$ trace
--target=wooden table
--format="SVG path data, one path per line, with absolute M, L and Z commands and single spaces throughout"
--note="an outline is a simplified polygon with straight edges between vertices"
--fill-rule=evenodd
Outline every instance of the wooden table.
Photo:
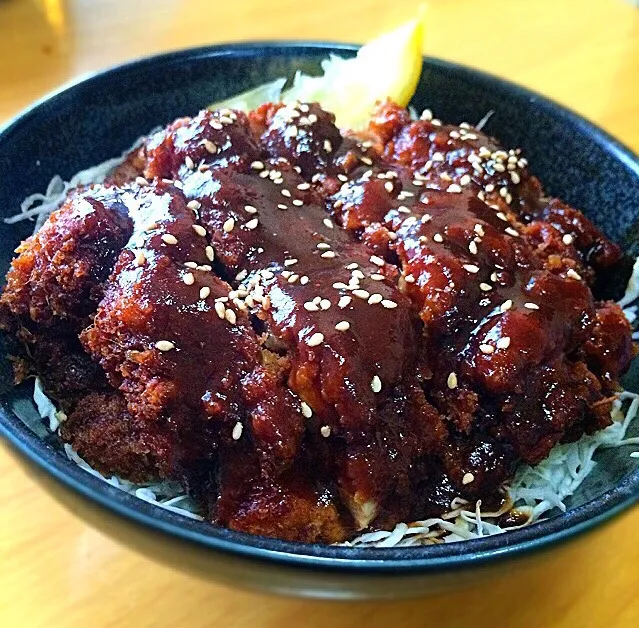
M 508 573 L 463 593 L 453 593 L 436 598 L 390 603 L 339 604 L 282 599 L 223 589 L 159 566 L 105 538 L 66 511 L 34 484 L 0 443 L 0 623 L 1 627 L 122 626 L 279 626 L 283 624 L 310 626 L 495 626 L 639 626 L 639 542 L 639 508 L 556 555 L 551 555 L 515 578 Z M 0 0 L 0 122 L 11 116 L 39 96 L 84 73 L 142 55 L 194 45 L 231 40 L 269 38 L 364 41 L 410 17 L 419 2 L 408 0 L 327 0 L 306 5 L 294 0 L 239 0 L 224 3 L 217 0 Z M 561 101 L 604 127 L 634 149 L 639 151 L 639 11 L 623 0 L 430 0 L 429 33 L 425 52 L 472 65 L 508 77 Z

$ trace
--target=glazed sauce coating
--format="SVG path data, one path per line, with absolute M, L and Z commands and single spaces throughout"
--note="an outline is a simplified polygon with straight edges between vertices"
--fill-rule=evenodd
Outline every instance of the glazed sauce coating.
M 97 468 L 137 480 L 158 476 L 181 480 L 214 522 L 243 531 L 293 540 L 337 542 L 357 532 L 444 513 L 455 496 L 498 506 L 501 485 L 511 477 L 518 461 L 540 462 L 554 444 L 606 426 L 610 420 L 610 397 L 634 354 L 629 324 L 616 304 L 596 302 L 590 287 L 602 269 L 616 269 L 621 253 L 579 212 L 545 195 L 518 150 L 504 151 L 495 140 L 466 125 L 446 126 L 426 113 L 418 122 L 392 103 L 382 104 L 363 135 L 340 134 L 331 115 L 315 104 L 265 105 L 249 115 L 225 110 L 179 119 L 147 140 L 103 185 L 75 194 L 18 253 L 1 300 L 3 325 L 43 357 L 23 368 L 45 371 L 68 346 L 83 384 L 77 388 L 59 370 L 44 380 L 70 414 L 61 435 Z M 47 340 L 61 324 L 64 342 Z M 87 363 L 77 336 L 94 363 Z

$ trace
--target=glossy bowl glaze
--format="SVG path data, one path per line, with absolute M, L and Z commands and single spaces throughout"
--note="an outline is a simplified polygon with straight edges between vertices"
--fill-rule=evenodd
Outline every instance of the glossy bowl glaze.
M 600 463 L 569 504 L 569 511 L 530 527 L 495 537 L 419 548 L 369 549 L 300 544 L 246 535 L 187 519 L 138 500 L 86 473 L 68 460 L 57 442 L 42 429 L 32 430 L 24 422 L 35 415 L 30 384 L 13 389 L 10 364 L 4 357 L 0 365 L 0 434 L 16 449 L 18 458 L 60 501 L 124 543 L 172 565 L 224 583 L 285 593 L 341 599 L 395 597 L 435 592 L 478 579 L 476 570 L 511 569 L 542 548 L 557 550 L 557 543 L 592 527 L 636 502 L 639 495 L 639 460 L 630 458 L 627 450 L 607 450 L 598 459 Z M 127 64 L 84 79 L 40 101 L 0 131 L 0 212 L 3 217 L 17 212 L 21 200 L 33 192 L 43 191 L 54 173 L 67 179 L 78 171 L 120 154 L 141 135 L 182 115 L 193 114 L 207 104 L 299 69 L 312 74 L 329 53 L 352 55 L 355 47 L 313 43 L 255 43 L 201 48 L 162 55 Z M 536 94 L 484 73 L 435 59 L 427 59 L 413 104 L 418 110 L 429 106 L 443 121 L 477 123 L 489 110 L 494 112 L 485 128 L 505 145 L 522 147 L 534 171 L 549 192 L 580 208 L 633 256 L 639 215 L 639 162 L 634 154 L 582 118 Z M 33 228 L 25 222 L 12 226 L 0 224 L 0 270 L 4 276 L 15 247 Z M 629 373 L 625 386 L 639 391 L 638 379 Z M 610 294 L 619 286 L 609 285 Z

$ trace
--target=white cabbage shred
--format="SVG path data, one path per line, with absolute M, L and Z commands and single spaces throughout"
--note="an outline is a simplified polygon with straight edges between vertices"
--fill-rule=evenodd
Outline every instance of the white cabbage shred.
M 556 445 L 545 460 L 533 467 L 526 465 L 521 466 L 509 487 L 504 487 L 506 498 L 500 512 L 481 512 L 481 500 L 473 504 L 459 498 L 453 500 L 448 513 L 439 518 L 397 524 L 393 530 L 366 533 L 342 545 L 364 547 L 406 547 L 432 543 L 453 542 L 497 534 L 533 523 L 554 511 L 566 511 L 565 499 L 573 495 L 596 465 L 594 458 L 597 451 L 604 448 L 639 445 L 639 438 L 626 438 L 627 429 L 639 410 L 639 395 L 623 391 L 614 402 L 612 410 L 613 424 L 595 434 L 585 436 L 575 443 Z M 177 482 L 165 481 L 148 484 L 135 484 L 116 476 L 106 477 L 93 468 L 75 452 L 69 444 L 63 444 L 67 457 L 84 470 L 113 486 L 149 503 L 189 518 L 202 520 L 195 503 Z M 4 220 L 10 224 L 27 219 L 36 219 L 35 231 L 41 226 L 50 212 L 57 208 L 69 190 L 76 186 L 102 182 L 126 157 L 130 151 L 141 144 L 141 139 L 121 156 L 80 172 L 66 182 L 59 175 L 53 178 L 44 194 L 32 194 L 22 202 L 20 213 Z M 36 379 L 33 398 L 40 415 L 47 423 L 50 431 L 55 433 L 66 417 L 45 394 L 40 381 Z M 624 296 L 619 302 L 631 324 L 636 320 L 639 294 L 639 261 L 638 257 Z M 518 525 L 507 527 L 496 525 L 497 519 L 508 512 L 517 514 Z M 280 93 L 284 82 L 280 79 L 269 85 L 269 93 Z M 340 64 L 334 58 L 324 69 L 329 71 Z M 301 88 L 302 76 L 296 75 L 294 85 Z M 639 451 L 632 451 L 629 456 L 639 459 Z M 479 124 L 484 124 L 493 112 L 489 112 Z M 639 330 L 632 337 L 639 339 Z M 245 96 L 256 97 L 252 92 Z

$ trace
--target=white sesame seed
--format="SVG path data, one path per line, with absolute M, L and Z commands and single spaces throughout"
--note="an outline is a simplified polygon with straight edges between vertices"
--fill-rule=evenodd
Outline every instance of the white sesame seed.
M 348 286 L 342 282 L 336 282 L 332 284 L 332 286 L 333 288 L 339 290 L 348 288 Z
M 573 279 L 580 280 L 582 279 L 581 275 L 574 270 L 573 269 L 569 269 L 566 274 L 569 277 Z
M 447 384 L 448 388 L 452 390 L 458 387 L 458 379 L 456 373 L 452 372 L 448 375 L 447 382 Z
M 460 179 L 460 184 L 463 186 L 469 185 L 471 181 L 471 178 L 469 174 L 464 174 Z
M 474 274 L 478 272 L 480 270 L 478 266 L 471 264 L 466 264 L 462 267 L 468 272 Z
M 136 183 L 141 186 L 145 186 L 149 185 L 149 183 L 147 179 L 141 176 L 137 176 L 135 180 Z
M 217 301 L 216 300 L 214 307 L 215 311 L 220 319 L 224 319 L 225 315 L 225 309 L 226 309 L 223 302 Z
M 329 259 L 331 258 L 335 258 L 336 255 L 334 251 L 329 250 L 322 253 L 320 257 Z
M 414 283 L 415 281 L 415 277 L 411 274 L 405 276 L 404 281 L 408 283 Z
M 171 245 L 176 245 L 178 241 L 176 237 L 171 234 L 166 233 L 161 236 L 162 241 L 166 244 Z
M 370 257 L 371 264 L 372 263 L 378 266 L 382 267 L 385 265 L 385 261 L 381 258 L 378 256 L 374 255 Z
M 347 331 L 350 327 L 350 323 L 347 321 L 340 321 L 335 325 L 335 329 L 339 331 Z
M 246 277 L 248 273 L 246 269 L 245 269 L 241 271 L 234 277 L 238 281 L 243 281 Z M 266 278 L 266 273 L 262 275 Z M 269 279 L 272 278 L 272 274 L 269 278 L 268 276 Z
M 514 237 L 518 237 L 519 235 L 519 234 L 515 229 L 511 227 L 507 227 L 505 230 L 506 233 Z
M 517 172 L 513 171 L 510 172 L 511 179 L 513 184 L 519 184 L 521 180 L 520 176 Z
M 260 178 L 265 178 L 269 177 L 270 173 L 271 172 L 267 169 L 263 170 L 259 173 Z
M 309 281 L 309 280 L 308 276 L 303 275 L 300 279 L 301 286 L 302 285 L 306 285 Z
M 475 241 L 471 241 L 468 246 L 468 248 L 471 254 L 475 255 L 478 253 L 478 249 L 477 244 Z
M 284 260 L 284 266 L 288 267 L 289 266 L 296 265 L 294 264 L 298 263 L 298 259 L 292 258 L 290 259 Z
M 501 220 L 503 221 L 507 221 L 508 219 L 506 215 L 502 212 L 497 212 L 496 216 Z
M 323 144 L 325 151 L 329 153 L 332 152 L 332 146 L 331 142 L 327 139 L 325 139 Z
M 323 219 L 323 223 L 326 227 L 331 229 L 334 228 L 333 222 L 328 218 L 324 218 L 326 219 Z
M 184 263 L 185 266 L 192 269 L 196 269 L 198 266 L 199 265 L 195 262 L 188 261 Z
M 226 309 L 225 314 L 225 318 L 231 325 L 235 324 L 237 319 L 236 316 L 235 312 L 231 309 Z
M 368 302 L 370 304 L 377 304 L 382 302 L 383 298 L 382 294 L 374 293 L 369 297 Z
M 382 388 L 382 384 L 381 380 L 378 375 L 374 375 L 372 379 L 371 384 L 371 388 L 374 393 L 378 393 L 380 392 Z
M 385 279 L 384 275 L 376 273 L 370 275 L 370 279 L 374 280 L 375 281 L 381 281 Z
M 161 340 L 155 343 L 155 347 L 159 350 L 163 352 L 169 351 L 175 348 L 175 346 L 173 342 L 165 340 Z
M 144 252 L 144 251 L 137 249 L 134 253 L 135 258 L 135 262 L 137 266 L 141 266 L 145 263 L 146 259 Z
M 479 223 L 474 226 L 474 230 L 477 235 L 483 238 L 485 236 L 485 232 L 483 226 Z
M 443 242 L 443 237 L 441 234 L 437 233 L 436 232 L 433 236 L 433 240 L 436 242 L 441 243 Z
M 245 211 L 250 214 L 253 214 L 257 213 L 258 209 L 251 205 L 245 205 L 244 208 Z
M 454 184 L 449 185 L 447 189 L 448 193 L 461 193 L 462 191 L 462 187 L 461 189 L 460 185 L 456 184 L 452 183 Z
M 249 230 L 253 230 L 256 229 L 259 223 L 259 219 L 258 218 L 254 218 L 245 223 L 245 228 Z
M 348 270 L 353 270 L 358 268 L 358 263 L 351 263 L 344 267 Z
M 235 425 L 232 431 L 232 436 L 233 440 L 239 440 L 241 437 L 243 431 L 243 427 L 242 423 L 238 421 Z
M 184 274 L 183 278 L 183 282 L 187 285 L 193 285 L 195 281 L 194 275 L 190 272 L 188 272 Z
M 563 234 L 562 240 L 565 245 L 569 245 L 573 243 L 574 239 L 574 236 L 570 234 L 565 234 L 564 236 Z
M 192 200 L 187 203 L 187 207 L 192 210 L 196 211 L 200 209 L 201 207 L 201 203 L 196 200 Z
M 474 481 L 475 477 L 472 473 L 468 472 L 463 476 L 462 480 L 462 484 L 465 485 L 472 483 Z
M 329 243 L 325 242 L 319 242 L 318 244 L 317 242 L 316 248 L 323 250 L 326 250 L 331 248 L 331 246 Z
M 321 333 L 317 332 L 313 334 L 312 334 L 308 340 L 307 343 L 308 346 L 313 347 L 317 346 L 324 342 L 324 335 Z
M 320 309 L 323 311 L 330 309 L 331 305 L 331 301 L 327 299 L 321 299 L 320 304 Z
M 306 190 L 310 189 L 311 185 L 309 184 L 311 183 L 305 182 L 297 185 L 297 189 L 300 190 Z
M 206 256 L 209 261 L 214 261 L 215 256 L 215 252 L 212 246 L 208 245 L 210 246 L 206 246 L 205 251 Z
M 206 236 L 206 230 L 203 226 L 196 224 L 192 226 L 196 234 L 203 237 Z
M 389 193 L 392 193 L 394 186 L 392 182 L 388 181 L 384 184 L 384 186 L 385 190 Z
M 343 296 L 339 299 L 338 304 L 339 309 L 343 309 L 351 303 L 352 299 L 350 296 Z
M 308 311 L 313 312 L 319 311 L 319 306 L 312 302 L 305 302 L 303 307 Z
M 288 279 L 288 283 L 292 283 L 290 284 L 297 282 L 299 278 L 299 275 L 297 274 L 292 274 Z
M 494 352 L 494 348 L 492 345 L 484 344 L 480 344 L 479 347 L 480 351 L 484 354 L 491 354 Z
M 528 309 L 535 310 L 539 310 L 539 306 L 537 304 L 530 302 L 526 303 L 524 303 L 524 307 Z
M 214 154 L 218 152 L 218 148 L 212 140 L 205 139 L 203 142 L 205 148 L 210 154 Z
M 303 206 L 304 202 L 302 200 L 298 199 L 293 199 L 292 202 L 293 205 L 297 207 L 299 207 Z
M 385 299 L 381 301 L 381 304 L 384 308 L 389 309 L 393 309 L 397 307 L 398 305 L 397 303 L 391 300 L 389 300 Z
M 191 157 L 187 155 L 184 162 L 188 169 L 193 170 L 195 169 L 195 165 Z
M 480 290 L 487 292 L 491 290 L 492 290 L 492 286 L 489 284 L 483 282 L 479 284 Z
M 230 216 L 223 224 L 223 230 L 225 233 L 229 233 L 233 231 L 235 224 L 235 220 L 231 217 Z
M 506 349 L 510 346 L 511 338 L 506 336 L 501 338 L 497 340 L 496 345 L 498 349 Z
M 313 414 L 312 408 L 305 402 L 303 400 L 300 405 L 301 405 L 301 409 L 302 415 L 306 418 L 311 418 Z
M 288 208 L 289 207 L 285 204 L 282 203 L 278 204 L 277 203 L 277 208 L 281 210 L 287 210 Z
M 330 426 L 322 426 L 320 430 L 321 435 L 326 438 L 330 436 L 331 432 L 331 430 Z
M 508 300 L 501 304 L 500 309 L 503 313 L 511 309 L 513 305 L 513 301 L 509 299 L 510 300 Z
M 358 269 L 356 269 L 351 272 L 352 276 L 357 278 L 358 279 L 364 279 L 365 277 L 364 273 L 360 270 Z
M 281 192 L 282 195 L 288 198 L 292 197 L 291 196 L 291 194 L 290 190 L 286 189 L 282 189 Z
M 256 170 L 262 170 L 264 169 L 264 165 L 263 162 L 259 161 L 253 161 L 251 164 L 251 169 Z
M 490 276 L 490 280 L 493 282 L 498 282 L 499 278 L 498 273 L 495 271 L 493 271 Z
M 353 295 L 361 299 L 368 299 L 370 295 L 368 291 L 361 289 L 357 289 L 353 290 Z

